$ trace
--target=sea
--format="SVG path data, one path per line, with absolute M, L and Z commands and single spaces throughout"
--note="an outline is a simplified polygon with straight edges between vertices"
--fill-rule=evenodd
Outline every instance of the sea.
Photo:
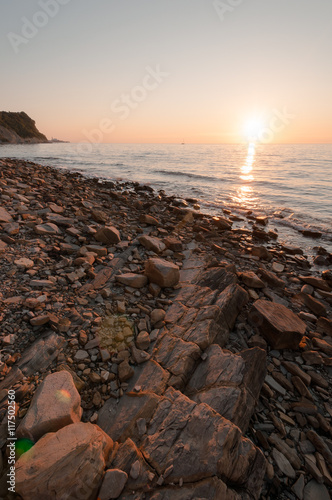
M 250 210 L 255 215 L 268 215 L 270 228 L 279 232 L 278 241 L 285 244 L 300 246 L 309 258 L 316 255 L 316 247 L 321 246 L 332 253 L 332 144 L 219 144 L 118 144 L 58 143 L 0 146 L 0 157 L 23 159 L 58 168 L 81 173 L 85 176 L 122 181 L 137 181 L 182 199 L 191 198 L 196 199 L 202 212 L 213 215 L 223 215 L 223 209 L 229 209 L 243 219 L 235 223 L 234 228 L 249 228 L 245 215 Z M 304 237 L 300 231 L 306 229 L 322 232 L 321 238 Z

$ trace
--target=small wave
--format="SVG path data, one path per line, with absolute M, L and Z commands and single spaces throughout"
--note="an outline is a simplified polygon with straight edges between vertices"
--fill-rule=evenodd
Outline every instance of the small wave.
M 155 170 L 152 172 L 159 174 L 173 176 L 187 177 L 190 178 L 195 179 L 195 178 L 203 180 L 212 180 L 210 181 L 222 180 L 222 179 L 211 176 L 207 176 L 198 174 L 189 173 L 178 171 L 159 170 Z

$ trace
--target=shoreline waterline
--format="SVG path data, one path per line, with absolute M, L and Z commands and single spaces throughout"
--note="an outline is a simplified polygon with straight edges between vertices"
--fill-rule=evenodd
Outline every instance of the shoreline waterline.
M 287 244 L 294 244 L 303 248 L 308 255 L 315 255 L 314 247 L 323 246 L 332 253 L 332 206 L 330 194 L 332 189 L 332 169 L 330 169 L 332 146 L 327 144 L 323 150 L 314 146 L 277 146 L 273 145 L 256 147 L 255 157 L 249 155 L 250 149 L 245 145 L 142 145 L 93 144 L 93 154 L 78 156 L 77 151 L 77 144 L 62 144 L 30 145 L 28 149 L 21 145 L 19 149 L 14 146 L 1 148 L 0 154 L 10 153 L 9 156 L 34 161 L 39 164 L 55 166 L 62 170 L 77 171 L 88 177 L 96 177 L 111 180 L 138 182 L 152 186 L 156 191 L 162 190 L 170 195 L 182 198 L 195 198 L 201 207 L 201 212 L 217 216 L 222 214 L 224 209 L 230 209 L 236 214 L 244 218 L 247 211 L 251 210 L 255 216 L 264 215 L 268 217 L 273 229 L 278 231 L 280 239 Z M 300 231 L 322 232 L 321 239 L 303 237 Z M 313 178 L 311 170 L 316 170 Z M 241 228 L 241 223 L 236 223 L 237 227 Z M 243 228 L 248 227 L 243 221 Z

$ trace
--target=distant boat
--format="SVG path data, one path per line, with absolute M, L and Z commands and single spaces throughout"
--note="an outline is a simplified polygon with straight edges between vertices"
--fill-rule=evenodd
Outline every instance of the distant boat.
M 182 145 L 186 144 L 185 143 L 183 138 L 183 140 L 181 144 Z

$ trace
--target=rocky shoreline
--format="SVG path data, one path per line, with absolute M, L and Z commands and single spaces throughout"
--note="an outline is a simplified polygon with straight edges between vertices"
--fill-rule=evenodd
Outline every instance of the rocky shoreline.
M 110 500 L 227 499 L 330 499 L 332 483 L 331 383 L 332 371 L 332 255 L 318 247 L 315 263 L 322 265 L 319 272 L 314 271 L 301 249 L 280 244 L 276 233 L 269 231 L 267 218 L 252 219 L 252 230 L 232 229 L 236 216 L 226 209 L 220 218 L 201 214 L 194 200 L 180 200 L 137 183 L 101 181 L 24 161 L 1 159 L 0 163 L 1 355 L 0 371 L 1 469 L 0 498 Z M 15 434 L 19 440 L 16 449 L 15 494 L 8 491 L 10 449 L 7 445 L 12 411 L 11 392 L 15 391 Z

